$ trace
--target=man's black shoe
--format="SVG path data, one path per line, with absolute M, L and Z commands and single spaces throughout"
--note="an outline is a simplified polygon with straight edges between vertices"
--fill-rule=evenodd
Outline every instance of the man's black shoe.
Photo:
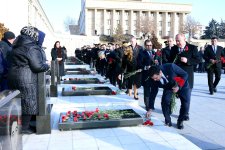
M 172 125 L 172 123 L 170 122 L 166 122 L 165 125 L 169 127 L 173 126 Z
M 212 91 L 210 91 L 210 95 L 214 95 L 214 92 Z
M 217 88 L 214 88 L 213 91 L 214 92 L 216 93 L 217 92 Z
M 184 128 L 183 123 L 183 121 L 177 121 L 177 128 L 179 129 L 183 129 Z
M 28 134 L 29 135 L 35 133 L 33 130 L 29 129 L 24 129 L 26 130 L 22 130 L 21 133 L 24 134 Z
M 189 119 L 189 116 L 185 116 L 184 119 L 184 121 L 189 121 L 190 117 Z

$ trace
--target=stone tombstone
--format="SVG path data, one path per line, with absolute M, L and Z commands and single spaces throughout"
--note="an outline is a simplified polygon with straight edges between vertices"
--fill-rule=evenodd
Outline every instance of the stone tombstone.
M 45 72 L 40 72 L 42 73 L 38 73 L 38 105 L 39 113 L 36 117 L 36 126 L 37 134 L 46 134 L 51 133 L 51 126 L 50 117 L 51 109 L 52 105 L 48 104 L 47 105 L 46 96 L 46 81 Z
M 12 91 L 10 90 L 5 90 L 0 93 L 0 150 L 22 150 L 22 144 L 21 125 L 22 121 L 21 120 L 21 98 L 19 98 L 19 96 L 20 92 L 17 90 Z
M 56 76 L 57 72 L 55 68 L 56 68 L 56 64 L 55 61 L 51 61 L 51 78 L 50 93 L 50 97 L 57 97 L 58 95 L 57 84 L 56 80 Z

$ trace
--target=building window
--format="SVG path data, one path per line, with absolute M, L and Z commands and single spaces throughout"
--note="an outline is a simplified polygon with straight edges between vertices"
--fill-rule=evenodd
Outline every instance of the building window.
M 162 21 L 159 21 L 159 26 L 162 27 Z
M 112 15 L 111 14 L 111 11 L 107 11 L 108 16 Z
M 168 27 L 171 27 L 171 22 L 168 22 Z
M 143 11 L 142 16 L 146 17 L 148 15 L 146 14 L 148 13 L 144 12 Z
M 159 36 L 162 36 L 162 31 L 159 31 Z
M 125 14 L 128 18 L 129 15 L 129 12 L 127 11 L 126 10 Z
M 125 34 L 128 34 L 129 33 L 128 30 L 125 30 Z
M 111 19 L 109 19 L 107 21 L 109 26 L 110 24 L 111 26 Z
M 125 20 L 126 25 L 128 26 L 129 24 L 128 20 Z
M 151 17 L 154 17 L 154 12 L 151 12 Z
M 118 26 L 120 24 L 120 20 L 119 20 L 116 21 Z
M 109 36 L 110 34 L 111 36 L 111 30 L 109 29 L 107 31 Z
M 120 11 L 116 11 L 116 15 L 119 16 L 120 16 Z
M 134 20 L 134 26 L 138 25 L 137 24 L 137 20 Z
M 168 13 L 168 17 L 170 20 L 171 17 L 171 13 Z
M 162 12 L 160 12 L 159 15 L 160 18 L 162 18 Z
M 167 36 L 170 36 L 170 31 L 168 31 L 167 34 Z
M 137 30 L 134 30 L 133 33 L 136 37 L 137 34 Z

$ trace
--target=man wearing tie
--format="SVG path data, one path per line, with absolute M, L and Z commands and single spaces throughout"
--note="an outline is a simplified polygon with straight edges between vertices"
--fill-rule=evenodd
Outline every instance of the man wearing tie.
M 168 63 L 161 66 L 152 66 L 149 70 L 149 74 L 150 78 L 157 82 L 159 87 L 163 88 L 162 102 L 161 103 L 163 114 L 165 118 L 165 124 L 168 126 L 172 126 L 172 124 L 170 114 L 171 108 L 172 95 L 175 94 L 180 98 L 181 104 L 180 111 L 177 122 L 177 128 L 180 129 L 184 129 L 183 122 L 187 114 L 189 109 L 190 93 L 190 89 L 188 81 L 188 75 L 185 71 L 175 64 Z M 147 117 L 148 116 L 152 115 L 148 112 L 147 113 Z
M 171 48 L 171 52 L 170 55 L 171 59 L 170 60 L 181 68 L 188 73 L 188 80 L 191 90 L 191 92 L 194 84 L 194 66 L 200 63 L 200 58 L 198 52 L 197 46 L 190 44 L 187 42 L 184 34 L 177 34 L 176 37 L 176 45 Z M 189 112 L 184 120 L 189 120 Z M 189 104 L 190 106 L 190 103 Z
M 221 69 L 222 65 L 221 64 L 221 60 L 220 60 L 223 55 L 222 52 L 223 48 L 222 47 L 217 45 L 218 39 L 217 37 L 212 37 L 211 40 L 211 45 L 208 45 L 205 50 L 204 54 L 204 58 L 206 63 L 206 69 L 208 77 L 208 81 L 209 91 L 212 96 L 215 93 L 213 92 L 217 92 L 217 88 L 216 88 L 221 78 Z M 213 74 L 215 74 L 215 81 L 213 81 Z
M 149 79 L 149 68 L 157 63 L 157 60 L 156 63 L 154 59 L 155 53 L 152 48 L 153 46 L 152 42 L 150 40 L 146 40 L 144 43 L 145 49 L 143 52 L 143 59 L 142 64 L 144 68 L 143 67 L 142 76 L 142 84 L 144 91 L 144 102 L 146 107 L 146 111 L 148 111 L 150 112 L 155 109 L 154 106 L 156 96 L 158 92 L 158 87 L 155 83 L 150 77 Z

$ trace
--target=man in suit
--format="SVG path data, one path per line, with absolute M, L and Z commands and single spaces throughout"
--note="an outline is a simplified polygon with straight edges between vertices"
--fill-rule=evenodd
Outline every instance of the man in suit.
M 162 49 L 162 64 L 169 63 L 170 61 L 170 53 L 171 49 L 173 46 L 173 40 L 174 42 L 173 38 L 169 37 L 166 42 L 166 47 Z
M 146 111 L 150 111 L 150 112 L 155 109 L 154 106 L 156 96 L 158 92 L 158 87 L 155 83 L 150 77 L 149 79 L 149 68 L 154 65 L 155 65 L 155 58 L 154 60 L 155 53 L 152 48 L 153 46 L 152 42 L 149 40 L 145 40 L 144 45 L 145 46 L 145 50 L 143 52 L 143 62 L 142 62 L 144 69 L 143 67 L 142 76 L 142 83 L 144 91 L 144 102 L 146 107 Z M 156 61 L 157 63 L 157 60 Z
M 205 68 L 207 69 L 208 81 L 209 91 L 212 96 L 216 91 L 217 93 L 217 89 L 216 88 L 221 78 L 221 60 L 220 60 L 223 55 L 222 52 L 223 48 L 222 47 L 217 45 L 218 39 L 217 37 L 212 37 L 211 40 L 211 45 L 208 45 L 205 50 L 204 54 L 204 58 L 206 62 L 205 62 L 207 67 Z M 213 81 L 213 74 L 215 74 L 215 81 Z
M 188 81 L 188 75 L 185 71 L 175 64 L 168 63 L 161 66 L 152 66 L 149 70 L 149 76 L 156 82 L 158 82 L 159 87 L 163 88 L 162 102 L 161 103 L 163 114 L 165 118 L 165 124 L 169 126 L 173 126 L 172 125 L 170 114 L 171 108 L 172 95 L 175 94 L 180 98 L 181 104 L 179 116 L 177 122 L 177 128 L 180 129 L 184 129 L 183 122 L 187 114 L 189 109 L 190 93 L 190 89 Z M 147 118 L 150 114 L 149 111 L 148 113 L 147 111 Z
M 175 63 L 177 65 L 181 68 L 188 73 L 188 80 L 191 90 L 192 91 L 194 83 L 194 66 L 200 63 L 200 58 L 199 56 L 197 47 L 187 42 L 184 34 L 177 34 L 176 37 L 176 45 L 171 48 L 170 59 L 171 57 L 171 62 Z M 185 119 L 183 120 L 189 120 L 189 113 L 188 113 Z M 187 111 L 189 112 L 189 110 Z M 189 104 L 190 106 L 190 103 Z

